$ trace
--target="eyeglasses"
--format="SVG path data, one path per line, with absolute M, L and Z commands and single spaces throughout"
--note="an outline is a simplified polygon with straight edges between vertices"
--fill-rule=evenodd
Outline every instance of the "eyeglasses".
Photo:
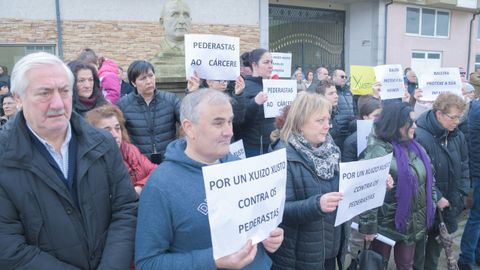
M 226 80 L 215 80 L 215 82 L 222 84 L 226 84 L 229 82 Z
M 343 79 L 347 79 L 349 77 L 345 75 L 340 75 L 339 77 Z
M 446 113 L 442 113 L 449 118 L 454 121 L 459 121 L 462 116 L 463 115 L 457 116 L 453 116 Z

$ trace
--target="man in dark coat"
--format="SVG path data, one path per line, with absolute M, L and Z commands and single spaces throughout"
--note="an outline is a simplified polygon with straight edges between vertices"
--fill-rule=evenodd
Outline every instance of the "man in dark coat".
M 437 208 L 441 209 L 442 215 L 449 233 L 455 232 L 458 228 L 458 217 L 464 208 L 464 202 L 463 197 L 468 194 L 469 186 L 468 152 L 467 143 L 464 134 L 457 128 L 460 121 L 460 117 L 463 115 L 466 105 L 461 97 L 452 93 L 443 93 L 435 101 L 432 109 L 422 114 L 417 120 L 416 139 L 425 149 L 429 156 L 434 169 L 435 183 L 438 190 L 437 197 L 438 197 Z M 437 215 L 436 223 L 431 231 L 429 231 L 425 251 L 425 269 L 429 270 L 437 269 L 438 259 L 442 251 L 442 247 L 435 239 L 439 233 L 438 229 L 439 219 Z M 419 247 L 416 247 L 416 252 Z
M 460 246 L 460 253 L 458 263 L 460 269 L 478 269 L 476 263 L 480 258 L 478 251 L 478 246 L 480 238 L 480 135 L 480 100 L 477 96 L 470 105 L 470 109 L 468 113 L 468 129 L 470 141 L 469 145 L 470 171 L 471 178 L 473 189 L 473 204 L 469 214 L 468 220 L 464 228 Z
M 8 128 L 0 132 L 0 207 L 0 269 L 130 269 L 133 253 L 136 218 L 137 198 L 117 145 L 108 133 L 93 128 L 78 115 L 72 112 L 72 99 L 73 75 L 58 57 L 45 53 L 36 53 L 25 56 L 16 64 L 12 73 L 12 92 L 17 102 L 23 108 Z
M 338 101 L 337 112 L 335 112 L 333 129 L 330 131 L 334 140 L 336 145 L 342 150 L 345 139 L 352 133 L 351 126 L 352 121 L 355 119 L 355 115 L 357 111 L 357 107 L 352 93 L 346 83 L 347 81 L 347 76 L 343 70 L 338 69 L 332 72 L 332 80 L 335 84 L 337 91 L 338 97 Z

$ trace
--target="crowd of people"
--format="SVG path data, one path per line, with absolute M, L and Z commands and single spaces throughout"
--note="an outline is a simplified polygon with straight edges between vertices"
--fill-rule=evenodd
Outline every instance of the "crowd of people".
M 397 100 L 380 100 L 381 83 L 374 83 L 371 95 L 355 97 L 349 89 L 347 73 L 340 69 L 329 71 L 324 67 L 304 73 L 298 68 L 294 74 L 299 91 L 295 100 L 276 118 L 265 118 L 263 106 L 269 97 L 263 90 L 263 80 L 272 78 L 272 55 L 261 47 L 241 55 L 241 76 L 234 81 L 201 79 L 195 73 L 188 81 L 184 97 L 157 88 L 154 64 L 144 60 L 133 61 L 125 73 L 114 60 L 97 56 L 93 50 L 86 48 L 73 60 L 65 63 L 52 54 L 36 53 L 25 56 L 16 63 L 10 77 L 5 67 L 0 68 L 0 98 L 2 106 L 0 137 L 0 269 L 209 269 L 345 269 L 345 255 L 357 256 L 358 244 L 368 240 L 371 249 L 382 255 L 386 263 L 393 248 L 396 269 L 437 269 L 443 247 L 436 240 L 441 215 L 450 234 L 458 229 L 459 215 L 465 208 L 472 208 L 464 230 L 458 262 L 459 269 L 477 269 L 480 262 L 480 189 L 477 182 L 480 175 L 480 99 L 480 74 L 472 73 L 468 82 L 465 70 L 459 69 L 464 86 L 462 96 L 451 93 L 441 93 L 434 102 L 424 102 L 414 70 L 405 70 L 405 97 Z M 268 238 L 257 244 L 247 241 L 239 251 L 214 260 L 202 171 L 202 167 L 237 160 L 229 151 L 230 142 L 243 140 L 246 156 L 251 157 L 286 148 L 287 175 L 285 208 L 281 224 L 271 232 Z M 345 195 L 339 191 L 339 163 L 376 158 L 394 153 L 386 182 L 387 190 L 383 205 L 356 216 L 358 232 L 351 231 L 350 222 L 334 227 L 338 205 Z M 356 119 L 375 121 L 365 151 L 357 152 Z M 396 241 L 393 247 L 377 240 L 378 233 Z

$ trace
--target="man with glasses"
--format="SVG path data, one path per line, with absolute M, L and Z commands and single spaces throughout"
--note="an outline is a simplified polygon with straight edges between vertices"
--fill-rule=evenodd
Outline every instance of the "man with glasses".
M 470 184 L 468 160 L 468 152 L 467 143 L 464 135 L 458 128 L 460 120 L 466 108 L 466 104 L 460 96 L 452 93 L 443 93 L 437 97 L 433 105 L 432 109 L 419 116 L 417 120 L 416 139 L 425 149 L 431 159 L 434 170 L 434 176 L 436 180 L 437 194 L 437 208 L 442 214 L 449 233 L 455 232 L 458 228 L 458 218 L 465 206 L 463 198 L 468 195 Z M 415 262 L 415 269 L 425 269 L 430 270 L 437 269 L 438 263 L 438 259 L 442 251 L 442 247 L 435 239 L 439 234 L 438 228 L 439 220 L 438 215 L 436 215 L 436 222 L 429 232 L 426 247 L 415 247 L 416 258 L 425 257 L 425 264 L 424 267 L 420 259 Z
M 338 131 L 337 135 L 333 138 L 338 147 L 342 150 L 344 141 L 352 132 L 350 129 L 351 122 L 354 120 L 357 110 L 354 98 L 347 83 L 347 76 L 343 70 L 338 69 L 332 72 L 332 79 L 335 84 L 337 90 L 338 98 L 338 112 L 335 116 L 335 122 L 339 124 L 336 128 Z

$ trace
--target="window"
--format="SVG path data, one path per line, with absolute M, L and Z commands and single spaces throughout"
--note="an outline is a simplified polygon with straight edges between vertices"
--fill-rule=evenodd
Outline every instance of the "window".
M 450 12 L 448 11 L 437 10 L 435 9 L 423 8 L 407 7 L 406 22 L 406 33 L 410 34 L 433 37 L 448 37 L 449 31 L 449 22 Z
M 478 53 L 475 58 L 475 70 L 480 69 L 480 56 Z
M 15 63 L 21 58 L 26 55 L 31 53 L 44 51 L 52 54 L 56 54 L 56 45 L 50 44 L 0 44 L 0 65 L 6 66 L 9 73 L 10 74 Z

